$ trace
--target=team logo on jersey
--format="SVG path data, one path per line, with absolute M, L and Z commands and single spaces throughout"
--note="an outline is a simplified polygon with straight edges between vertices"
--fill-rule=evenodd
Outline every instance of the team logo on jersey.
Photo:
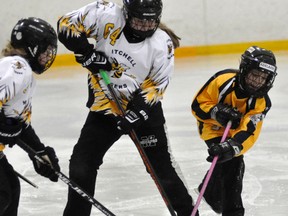
M 22 63 L 18 61 L 16 62 L 12 65 L 12 66 L 14 70 L 15 73 L 18 74 L 23 74 L 23 70 L 21 69 L 25 66 L 22 64 L 20 64 Z
M 114 74 L 111 76 L 114 78 L 120 78 L 124 72 L 125 72 L 129 69 L 131 69 L 128 66 L 122 63 L 119 64 L 117 60 L 115 59 L 117 58 L 113 58 L 112 67 L 112 71 L 114 71 Z
M 250 115 L 250 119 L 256 128 L 257 123 L 261 121 L 265 118 L 265 114 L 256 114 L 251 116 Z
M 100 8 L 101 5 L 108 6 L 109 6 L 109 2 L 104 0 L 102 1 L 97 2 L 96 7 L 96 8 Z
M 217 131 L 221 129 L 221 127 L 216 125 L 212 125 L 211 130 Z
M 18 61 L 14 64 L 16 68 L 16 69 L 20 69 L 24 66 Z
M 23 94 L 26 94 L 28 89 L 28 87 L 24 89 L 23 90 Z
M 173 44 L 171 39 L 169 39 L 167 40 L 168 54 L 167 52 L 168 59 L 170 59 L 174 56 L 173 49 Z

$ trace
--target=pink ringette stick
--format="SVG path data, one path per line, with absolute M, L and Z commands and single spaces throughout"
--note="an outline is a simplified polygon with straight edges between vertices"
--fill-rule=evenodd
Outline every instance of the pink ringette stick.
M 195 216 L 199 206 L 202 198 L 203 196 L 209 181 L 211 177 L 213 171 L 218 159 L 218 156 L 215 156 L 213 159 L 212 163 L 205 179 L 202 187 L 200 191 L 199 195 L 197 199 L 197 201 L 192 212 L 191 216 Z M 224 142 L 231 127 L 232 123 L 230 120 L 229 122 L 228 122 L 223 135 L 221 139 L 221 142 Z

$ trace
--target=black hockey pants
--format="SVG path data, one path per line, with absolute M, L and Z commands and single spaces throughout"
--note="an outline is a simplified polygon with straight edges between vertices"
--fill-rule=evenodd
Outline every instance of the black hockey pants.
M 240 156 L 234 158 L 231 160 L 224 163 L 216 164 L 210 180 L 205 191 L 204 196 L 205 199 L 210 206 L 222 212 L 222 216 L 244 216 L 245 211 L 243 206 L 242 199 L 241 195 L 243 186 L 243 180 L 245 168 L 244 157 Z M 199 186 L 199 192 L 202 187 L 205 177 L 202 182 Z M 208 142 L 207 145 L 212 144 Z M 215 144 L 216 143 L 214 139 Z
M 4 156 L 0 159 L 0 216 L 17 216 L 19 202 L 20 192 L 20 185 L 18 177 L 16 176 L 13 168 L 9 163 L 7 160 L 6 156 L 2 155 L 3 153 L 4 152 L 0 152 L 1 155 Z
M 90 112 L 88 116 L 85 124 L 82 129 L 80 137 L 77 144 L 74 147 L 70 162 L 70 178 L 86 190 L 89 194 L 94 195 L 97 171 L 103 162 L 103 157 L 107 151 L 121 136 L 117 128 L 116 122 L 114 118 L 93 112 Z M 192 211 L 192 199 L 182 181 L 177 174 L 173 166 L 172 165 L 171 156 L 169 152 L 164 125 L 160 126 L 151 128 L 140 127 L 136 132 L 145 151 L 171 202 L 173 207 L 179 216 L 190 216 Z M 69 189 L 67 206 L 64 211 L 64 216 L 89 216 L 91 211 L 91 204 L 85 200 L 75 192 L 73 190 Z

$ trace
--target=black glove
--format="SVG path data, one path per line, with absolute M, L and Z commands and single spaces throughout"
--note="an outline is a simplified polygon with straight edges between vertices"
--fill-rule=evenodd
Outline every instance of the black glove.
M 227 124 L 231 119 L 232 123 L 231 129 L 235 129 L 239 127 L 242 115 L 236 108 L 233 108 L 233 107 L 226 104 L 219 103 L 213 107 L 210 113 L 211 113 L 211 118 L 215 120 L 221 124 L 222 126 L 226 127 Z
M 243 146 L 239 143 L 233 139 L 231 138 L 224 142 L 217 144 L 213 143 L 208 150 L 209 156 L 208 155 L 207 160 L 208 162 L 212 162 L 213 158 L 218 155 L 218 159 L 217 163 L 222 163 L 232 159 L 234 156 L 239 154 L 243 148 Z
M 135 110 L 127 110 L 125 116 L 123 117 L 119 117 L 117 124 L 117 128 L 124 134 L 129 134 L 130 131 L 138 127 L 145 121 L 148 119 L 148 115 L 147 114 L 144 110 L 140 110 L 139 112 Z
M 108 71 L 109 71 L 112 69 L 112 65 L 111 64 L 108 60 L 106 56 L 104 54 L 93 49 L 91 49 L 85 54 L 79 54 L 75 53 L 75 57 L 77 62 L 81 64 L 82 64 L 82 66 L 88 69 L 92 74 L 96 74 L 100 72 L 98 71 L 101 69 Z
M 45 162 L 46 163 L 41 163 L 39 160 L 34 157 L 30 155 L 29 156 L 31 159 L 33 163 L 35 171 L 39 174 L 50 179 L 51 181 L 56 182 L 58 181 L 58 175 L 56 175 L 55 171 L 60 171 L 60 168 L 58 162 L 59 161 L 57 157 L 53 148 L 48 146 L 43 150 L 37 152 L 37 155 L 41 156 Z
M 11 147 L 16 144 L 19 137 L 21 133 L 22 129 L 22 123 L 18 120 L 14 118 L 2 118 L 0 121 L 0 143 L 4 144 L 5 145 L 9 145 L 9 147 Z

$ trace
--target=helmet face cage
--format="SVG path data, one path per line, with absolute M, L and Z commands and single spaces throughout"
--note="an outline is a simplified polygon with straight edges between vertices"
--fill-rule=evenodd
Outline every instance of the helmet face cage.
M 262 97 L 268 93 L 268 92 L 273 86 L 274 81 L 277 74 L 276 71 L 277 69 L 275 56 L 271 51 L 260 48 L 256 46 L 254 46 L 247 49 L 241 57 L 240 69 L 239 76 L 239 84 L 241 89 L 246 93 L 251 96 L 256 97 Z
M 157 29 L 159 25 L 161 18 L 163 5 L 161 0 L 123 0 L 123 7 L 124 15 L 127 21 L 129 26 L 135 35 L 142 38 L 151 37 Z
M 19 20 L 12 30 L 11 37 L 11 45 L 15 48 L 25 49 L 26 55 L 25 57 L 28 61 L 33 71 L 38 74 L 41 74 L 51 66 L 56 56 L 57 52 L 57 36 L 55 31 L 51 25 L 45 21 L 41 19 L 33 17 L 23 19 Z

